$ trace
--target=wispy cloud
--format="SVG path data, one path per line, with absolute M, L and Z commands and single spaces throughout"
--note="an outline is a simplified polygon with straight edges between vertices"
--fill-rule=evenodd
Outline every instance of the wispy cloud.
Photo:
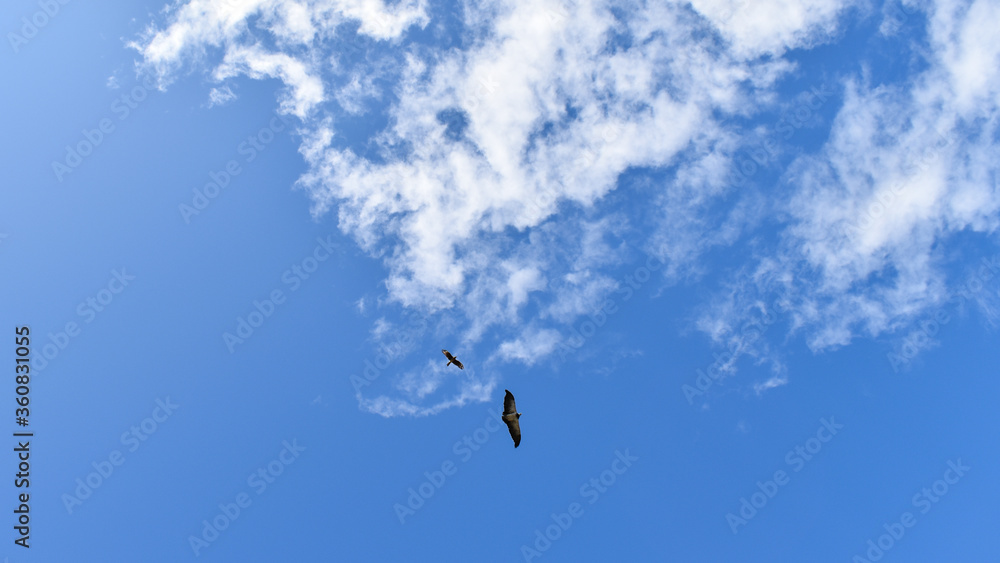
M 237 96 L 229 86 L 213 87 L 209 92 L 209 106 L 211 107 L 223 105 L 237 98 Z
M 164 87 L 186 66 L 201 66 L 217 82 L 209 99 L 228 100 L 229 84 L 242 77 L 277 79 L 285 86 L 278 100 L 281 112 L 299 117 L 306 171 L 297 185 L 311 196 L 316 217 L 335 211 L 340 228 L 387 268 L 385 302 L 437 318 L 468 347 L 495 333 L 487 358 L 531 364 L 557 349 L 560 330 L 597 308 L 616 287 L 614 270 L 641 252 L 660 258 L 668 281 L 697 281 L 710 266 L 703 255 L 755 235 L 765 218 L 779 230 L 774 244 L 757 244 L 741 265 L 748 291 L 727 306 L 707 306 L 697 325 L 714 337 L 737 333 L 759 303 L 780 295 L 792 304 L 784 325 L 818 351 L 846 344 L 859 334 L 878 335 L 946 298 L 935 245 L 957 231 L 996 232 L 1000 202 L 990 163 L 997 163 L 996 126 L 1000 41 L 985 23 L 998 20 L 996 3 L 943 1 L 929 5 L 926 18 L 911 15 L 914 25 L 927 25 L 927 45 L 913 52 L 927 63 L 900 83 L 874 83 L 862 64 L 838 86 L 830 107 L 839 106 L 826 144 L 796 158 L 773 193 L 732 185 L 735 154 L 763 131 L 745 132 L 743 122 L 778 105 L 780 81 L 797 70 L 787 53 L 838 40 L 848 14 L 865 6 L 854 2 L 705 0 L 681 3 L 630 3 L 620 10 L 600 1 L 519 3 L 497 0 L 463 4 L 460 50 L 414 40 L 408 30 L 425 28 L 441 16 L 427 2 L 192 2 L 171 7 L 161 27 L 151 26 L 133 45 Z M 437 370 L 394 375 L 373 398 L 358 394 L 363 408 L 386 415 L 426 414 L 488 396 L 496 378 L 482 369 L 458 387 L 441 383 Z M 374 130 L 341 129 L 343 119 L 370 112 L 381 115 Z M 784 375 L 758 385 L 760 391 L 787 382 Z M 627 172 L 638 169 L 670 172 L 635 178 Z M 762 339 L 752 349 L 763 362 L 768 346 Z
M 785 178 L 791 191 L 786 210 L 792 220 L 784 231 L 779 268 L 787 279 L 797 280 L 796 324 L 807 329 L 809 345 L 818 350 L 847 344 L 856 333 L 874 335 L 891 330 L 947 299 L 941 242 L 962 231 L 994 234 L 1000 224 L 1000 196 L 995 181 L 995 163 L 1000 153 L 996 144 L 999 79 L 988 72 L 989 78 L 968 79 L 968 68 L 1000 62 L 1000 41 L 993 37 L 972 45 L 966 35 L 979 24 L 971 20 L 982 11 L 997 10 L 977 1 L 968 11 L 946 2 L 937 5 L 928 16 L 932 50 L 928 68 L 898 84 L 870 84 L 862 75 L 848 80 L 842 106 L 835 119 L 829 140 L 818 154 L 800 156 Z
M 788 379 L 787 376 L 781 375 L 776 375 L 763 382 L 754 384 L 754 391 L 759 395 L 768 390 L 782 386 L 788 383 Z

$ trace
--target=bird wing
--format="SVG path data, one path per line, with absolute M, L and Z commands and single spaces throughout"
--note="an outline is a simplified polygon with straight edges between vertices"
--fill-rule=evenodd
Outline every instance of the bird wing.
M 452 360 L 451 361 L 459 368 L 464 370 L 464 366 L 459 360 L 452 358 Z
M 521 434 L 518 420 L 515 416 L 512 421 L 508 420 L 504 421 L 506 422 L 511 436 L 514 442 L 515 449 L 517 448 L 520 442 L 521 438 Z
M 516 408 L 514 396 L 512 394 L 509 390 L 505 390 L 504 407 L 503 414 L 508 415 L 508 414 L 516 416 Z

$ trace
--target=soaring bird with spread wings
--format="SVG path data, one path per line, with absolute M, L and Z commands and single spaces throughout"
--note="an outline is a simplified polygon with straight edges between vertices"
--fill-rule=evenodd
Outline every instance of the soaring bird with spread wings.
M 463 364 L 448 351 L 442 348 L 442 352 L 446 357 L 449 361 L 447 365 L 455 364 L 459 369 L 464 369 Z
M 514 397 L 509 390 L 505 390 L 504 407 L 502 418 L 508 427 L 511 436 L 514 442 L 514 447 L 517 448 L 521 439 L 521 434 L 518 420 L 522 413 L 517 413 Z

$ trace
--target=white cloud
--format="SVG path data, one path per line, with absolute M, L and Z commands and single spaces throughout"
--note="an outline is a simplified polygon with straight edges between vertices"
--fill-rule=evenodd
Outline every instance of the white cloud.
M 351 75 L 350 81 L 336 92 L 335 98 L 339 105 L 349 114 L 359 115 L 367 111 L 366 104 L 368 100 L 376 100 L 381 98 L 381 93 L 374 83 L 374 75 L 367 73 L 356 72 Z
M 749 58 L 765 55 L 782 55 L 786 50 L 796 48 L 807 48 L 829 41 L 838 31 L 839 15 L 858 3 L 851 0 L 775 0 L 764 2 L 749 0 L 692 0 L 692 6 L 712 22 L 731 45 L 731 49 L 739 56 Z
M 225 104 L 237 98 L 236 95 L 229 86 L 223 86 L 221 87 L 214 87 L 209 92 L 209 107 L 212 107 Z
M 517 360 L 531 366 L 540 358 L 553 352 L 562 339 L 558 331 L 551 329 L 540 329 L 536 327 L 532 327 L 525 331 L 516 339 L 503 342 L 498 346 L 498 353 L 502 359 L 509 361 Z
M 788 379 L 786 375 L 776 375 L 763 382 L 754 384 L 754 390 L 757 395 L 759 395 L 768 390 L 788 384 Z
M 952 294 L 945 268 L 947 247 L 941 244 L 963 231 L 992 237 L 1000 226 L 1000 192 L 997 188 L 995 164 L 1000 156 L 996 142 L 1000 79 L 991 69 L 1000 65 L 1000 42 L 995 33 L 986 38 L 978 21 L 997 10 L 993 2 L 960 3 L 940 2 L 931 6 L 926 23 L 930 39 L 926 68 L 897 84 L 873 83 L 863 68 L 846 82 L 843 103 L 836 116 L 828 141 L 818 153 L 800 156 L 786 174 L 787 202 L 776 209 L 790 218 L 782 233 L 782 246 L 758 257 L 760 266 L 754 273 L 761 281 L 746 299 L 769 299 L 779 295 L 791 302 L 790 329 L 805 334 L 809 346 L 817 351 L 846 345 L 859 335 L 875 336 L 900 331 L 932 308 L 941 306 Z M 745 313 L 735 310 L 709 313 L 703 323 L 715 333 L 730 330 L 748 318 Z M 920 13 L 912 12 L 907 21 L 914 26 L 921 22 Z
M 755 245 L 741 291 L 704 310 L 697 324 L 723 345 L 729 345 L 758 302 L 769 308 L 777 295 L 793 304 L 782 318 L 816 350 L 846 344 L 860 333 L 877 335 L 947 297 L 935 244 L 958 230 L 996 232 L 1000 199 L 991 177 L 994 171 L 1000 40 L 989 26 L 1000 10 L 994 1 L 938 2 L 929 10 L 927 67 L 905 84 L 873 84 L 862 66 L 844 87 L 844 100 L 824 148 L 798 157 L 776 194 L 731 185 L 732 157 L 747 139 L 735 122 L 776 106 L 778 81 L 797 69 L 786 55 L 835 40 L 851 10 L 865 10 L 864 3 L 823 0 L 698 0 L 676 3 L 608 2 L 519 2 L 496 0 L 464 3 L 463 49 L 436 49 L 408 40 L 407 29 L 430 25 L 436 16 L 424 1 L 193 1 L 170 8 L 164 29 L 152 27 L 134 46 L 165 85 L 186 65 L 203 65 L 221 85 L 242 77 L 277 79 L 284 87 L 280 111 L 300 117 L 305 171 L 298 185 L 310 194 L 316 216 L 336 210 L 340 228 L 387 267 L 387 301 L 441 321 L 441 330 L 462 332 L 461 344 L 470 348 L 497 329 L 499 346 L 486 357 L 531 364 L 558 348 L 560 329 L 595 310 L 617 286 L 614 269 L 647 252 L 665 260 L 670 281 L 696 281 L 705 272 L 704 253 L 735 245 L 776 212 L 780 214 L 779 246 Z M 374 398 L 358 397 L 363 408 L 386 415 L 425 414 L 488 396 L 496 381 L 482 369 L 455 383 L 434 369 L 393 378 Z M 644 195 L 636 215 L 615 208 L 624 172 L 638 168 L 671 171 L 658 187 L 649 178 L 632 187 Z M 338 119 L 371 111 L 382 112 L 386 125 L 378 131 L 339 131 Z M 764 339 L 739 352 L 776 363 Z M 339 40 L 365 45 L 359 58 L 335 51 Z M 379 320 L 372 333 L 379 342 L 396 330 Z M 361 39 L 336 36 L 352 21 Z M 209 97 L 225 99 L 227 86 L 218 86 Z M 885 210 L 858 226 L 881 203 Z M 772 377 L 763 389 L 786 382 Z
M 383 394 L 373 398 L 367 398 L 358 394 L 359 407 L 363 410 L 386 417 L 405 416 L 425 416 L 432 415 L 447 409 L 464 406 L 465 404 L 488 401 L 496 386 L 496 382 L 493 378 L 486 381 L 467 381 L 460 385 L 459 389 L 447 398 L 428 406 L 422 406 L 406 398 L 396 398 Z
M 325 97 L 323 83 L 315 69 L 308 63 L 286 54 L 269 52 L 258 45 L 232 47 L 227 52 L 222 64 L 215 70 L 214 77 L 220 82 L 232 77 L 243 74 L 255 78 L 278 78 L 286 85 L 288 92 L 280 102 L 281 112 L 295 115 L 300 118 L 305 118 L 315 106 L 323 102 Z
M 946 56 L 905 85 L 869 85 L 854 79 L 848 83 L 844 104 L 835 121 L 830 139 L 820 154 L 801 158 L 788 178 L 798 189 L 787 208 L 794 218 L 786 237 L 789 269 L 805 267 L 819 271 L 817 286 L 809 295 L 818 306 L 811 321 L 823 328 L 809 340 L 816 349 L 846 344 L 857 326 L 872 335 L 895 328 L 902 319 L 912 319 L 928 307 L 939 305 L 948 297 L 939 242 L 963 230 L 993 234 L 1000 225 L 1000 196 L 990 174 L 999 154 L 995 143 L 999 80 L 996 75 L 970 84 L 954 78 L 956 71 L 964 71 L 969 60 L 999 63 L 995 39 L 959 63 Z M 940 6 L 932 19 L 935 53 L 953 53 L 956 44 L 968 46 L 961 30 L 971 24 Z M 975 3 L 966 14 L 967 19 L 982 11 Z

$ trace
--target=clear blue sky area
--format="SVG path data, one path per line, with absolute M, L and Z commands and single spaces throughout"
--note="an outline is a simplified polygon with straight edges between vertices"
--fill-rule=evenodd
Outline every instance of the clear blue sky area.
M 1000 426 L 997 329 L 1000 325 L 999 40 L 996 1 L 875 2 L 698 0 L 690 3 L 601 2 L 207 1 L 104 3 L 17 0 L 0 6 L 3 131 L 0 149 L 0 314 L 4 361 L 0 503 L 4 562 L 365 561 L 991 562 L 1000 560 L 995 513 L 1000 501 Z M 500 416 L 505 388 L 517 399 L 522 439 L 516 450 Z M 26 331 L 29 364 L 18 364 L 18 330 Z M 462 360 L 464 370 L 446 364 L 443 347 Z

